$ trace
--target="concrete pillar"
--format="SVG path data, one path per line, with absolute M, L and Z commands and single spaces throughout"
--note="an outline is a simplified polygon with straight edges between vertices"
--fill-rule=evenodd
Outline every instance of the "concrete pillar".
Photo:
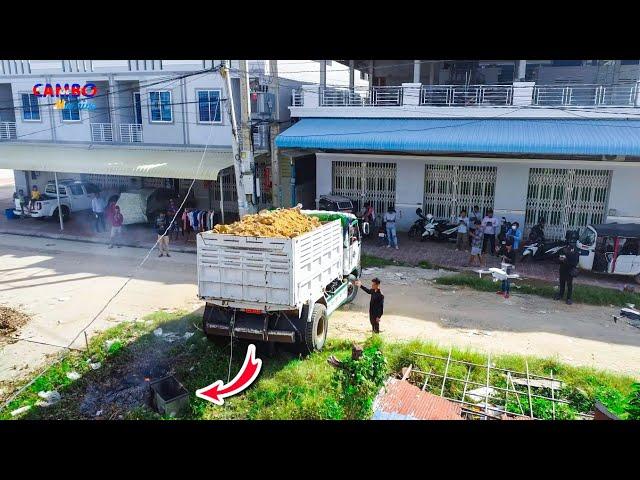
M 326 70 L 327 64 L 326 60 L 321 60 L 320 65 L 320 88 L 322 89 L 326 88 Z
M 108 80 L 108 87 L 109 93 L 108 97 L 109 117 L 109 122 L 112 126 L 112 135 L 113 141 L 119 141 L 119 135 L 118 128 L 119 130 L 120 117 L 119 112 L 116 107 L 116 95 L 117 89 L 115 80 L 113 75 L 109 75 Z
M 314 85 L 303 85 L 299 88 L 302 88 L 303 102 L 304 107 L 318 107 L 320 102 L 319 101 L 319 89 Z
M 522 82 L 525 80 L 526 76 L 526 60 L 518 60 L 517 63 L 516 76 L 516 80 Z
M 436 68 L 436 64 L 433 62 L 432 61 L 429 65 L 429 85 L 434 85 L 435 73 Z
M 355 63 L 354 60 L 349 60 L 349 88 L 352 89 L 354 88 L 355 79 L 354 78 L 355 71 L 354 67 Z
M 413 83 L 419 83 L 422 81 L 420 80 L 421 74 L 421 65 L 420 60 L 414 60 L 414 62 Z
M 369 86 L 370 88 L 373 87 L 374 75 L 374 60 L 370 60 L 369 69 Z

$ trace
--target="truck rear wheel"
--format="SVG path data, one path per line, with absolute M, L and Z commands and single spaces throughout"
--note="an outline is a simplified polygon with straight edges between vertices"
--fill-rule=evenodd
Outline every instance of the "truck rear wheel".
M 69 217 L 69 208 L 65 206 L 62 206 L 62 215 L 63 221 L 68 221 Z M 52 216 L 55 220 L 59 218 L 59 212 L 57 207 L 53 212 Z
M 316 303 L 313 308 L 311 320 L 306 323 L 304 330 L 304 339 L 303 339 L 305 350 L 310 353 L 322 350 L 326 340 L 328 325 L 328 321 L 326 313 L 326 307 L 320 303 Z
M 354 301 L 357 295 L 358 291 L 358 287 L 351 283 L 351 280 L 349 280 L 348 290 L 347 297 L 344 303 L 346 304 Z

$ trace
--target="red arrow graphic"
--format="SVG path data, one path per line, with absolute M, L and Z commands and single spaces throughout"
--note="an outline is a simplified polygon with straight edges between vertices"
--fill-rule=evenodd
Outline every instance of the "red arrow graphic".
M 224 398 L 238 394 L 253 383 L 261 370 L 262 360 L 255 357 L 255 345 L 251 344 L 248 347 L 246 356 L 242 367 L 235 378 L 225 385 L 221 379 L 208 386 L 196 391 L 196 396 L 209 401 L 220 406 L 224 404 Z

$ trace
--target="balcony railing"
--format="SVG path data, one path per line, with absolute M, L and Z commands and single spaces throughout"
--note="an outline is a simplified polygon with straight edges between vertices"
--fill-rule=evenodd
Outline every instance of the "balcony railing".
M 638 87 L 636 83 L 603 86 L 602 85 L 539 85 L 534 87 L 533 96 L 533 105 L 546 106 L 635 106 L 638 93 Z
M 0 122 L 0 140 L 11 140 L 17 138 L 16 129 L 16 122 Z
M 640 83 L 623 83 L 608 85 L 535 85 L 531 82 L 515 82 L 511 84 L 475 85 L 433 85 L 405 84 L 401 86 L 391 86 L 357 87 L 353 88 L 343 87 L 312 88 L 304 87 L 292 93 L 292 106 L 296 107 L 309 106 L 329 107 L 416 106 L 470 107 L 477 106 L 494 107 L 513 106 L 552 107 L 577 106 L 592 107 L 640 107 Z
M 433 106 L 465 106 L 482 105 L 497 106 L 512 105 L 513 97 L 513 85 L 430 85 L 421 87 L 420 105 Z
M 108 123 L 90 123 L 91 131 L 91 142 L 113 142 L 113 128 L 112 124 Z
M 142 125 L 138 124 L 120 124 L 119 127 L 120 138 L 121 142 L 126 143 L 143 143 L 143 134 Z

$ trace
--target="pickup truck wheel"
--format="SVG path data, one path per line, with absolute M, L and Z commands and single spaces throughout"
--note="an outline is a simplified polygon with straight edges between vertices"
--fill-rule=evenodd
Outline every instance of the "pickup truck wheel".
M 310 353 L 322 350 L 326 340 L 328 325 L 328 321 L 326 313 L 326 307 L 323 305 L 318 303 L 314 305 L 310 322 L 306 322 L 304 333 L 304 342 L 305 350 Z
M 69 212 L 70 214 L 68 207 L 64 206 L 62 206 L 62 215 L 63 221 L 68 221 L 69 219 Z M 53 213 L 52 217 L 55 219 L 59 218 L 59 213 L 58 208 L 56 208 Z

